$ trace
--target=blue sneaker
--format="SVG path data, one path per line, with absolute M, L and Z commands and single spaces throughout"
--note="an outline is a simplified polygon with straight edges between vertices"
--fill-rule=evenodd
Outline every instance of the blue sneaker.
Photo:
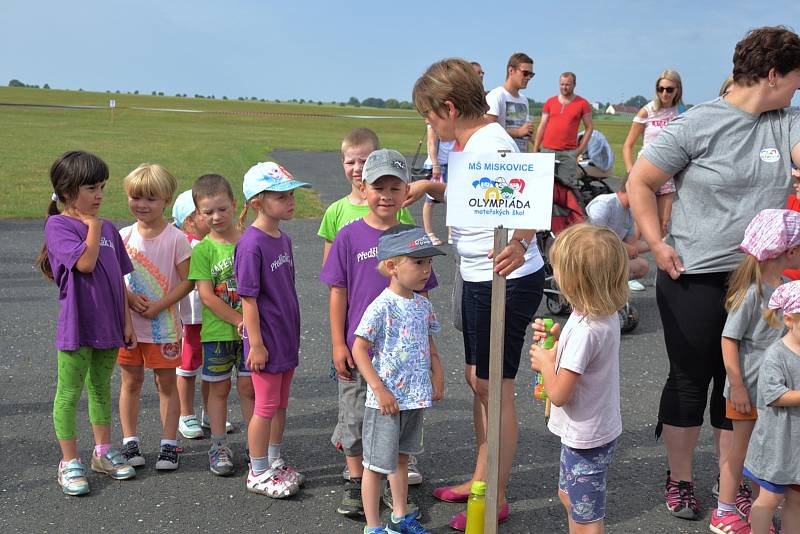
M 392 513 L 390 514 L 390 518 L 386 528 L 386 533 L 397 534 L 431 534 L 431 532 L 423 527 L 419 522 L 417 518 L 414 514 L 407 514 L 397 523 Z
M 89 493 L 89 487 L 88 482 L 85 476 L 85 469 L 80 460 L 76 458 L 64 464 L 59 464 L 58 473 L 58 481 L 64 493 L 72 496 L 83 495 Z
M 210 471 L 214 474 L 220 476 L 228 476 L 234 473 L 233 455 L 229 447 L 224 444 L 212 445 L 208 453 L 209 457 Z

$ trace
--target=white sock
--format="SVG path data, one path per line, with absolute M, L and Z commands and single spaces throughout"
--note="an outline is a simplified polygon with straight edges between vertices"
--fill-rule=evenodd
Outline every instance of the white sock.
M 281 457 L 281 443 L 270 443 L 268 447 L 268 458 L 271 466 L 274 462 Z
M 734 504 L 724 503 L 722 501 L 718 501 L 718 510 L 721 512 L 734 513 L 738 512 Z
M 130 442 L 139 442 L 139 440 L 138 436 L 132 436 L 130 437 L 123 437 L 122 442 L 123 446 Z

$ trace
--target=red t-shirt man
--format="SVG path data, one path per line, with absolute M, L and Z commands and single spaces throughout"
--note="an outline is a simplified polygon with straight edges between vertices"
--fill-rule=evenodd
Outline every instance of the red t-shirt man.
M 577 134 L 580 123 L 585 114 L 592 114 L 592 108 L 587 100 L 575 94 L 573 100 L 563 105 L 557 96 L 553 96 L 546 101 L 542 110 L 542 114 L 548 114 L 548 121 L 543 135 L 542 146 L 552 150 L 574 150 L 578 147 Z

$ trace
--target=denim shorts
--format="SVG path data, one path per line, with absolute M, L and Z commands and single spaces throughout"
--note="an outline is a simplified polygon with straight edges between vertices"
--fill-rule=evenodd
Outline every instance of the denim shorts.
M 237 376 L 250 376 L 251 374 L 243 355 L 243 344 L 240 339 L 239 341 L 225 341 L 203 342 L 203 362 L 201 375 L 203 380 L 209 382 L 217 382 L 229 379 L 232 374 L 233 368 L 237 368 Z
M 571 505 L 571 517 L 577 523 L 589 523 L 603 519 L 605 514 L 607 469 L 612 462 L 617 441 L 617 439 L 605 445 L 590 449 L 577 449 L 561 444 L 561 449 L 559 483 L 559 490 L 567 494 Z
M 506 282 L 506 299 L 503 368 L 503 379 L 514 379 L 518 371 L 523 346 L 527 329 L 532 321 L 542 299 L 544 284 L 544 268 L 535 272 Z M 476 365 L 476 376 L 481 379 L 489 379 L 491 307 L 492 282 L 465 282 L 463 287 L 461 312 L 466 365 Z

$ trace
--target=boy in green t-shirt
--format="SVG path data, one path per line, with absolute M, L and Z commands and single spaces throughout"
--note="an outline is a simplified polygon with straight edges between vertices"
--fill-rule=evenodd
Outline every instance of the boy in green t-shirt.
M 334 238 L 342 227 L 355 220 L 362 218 L 369 213 L 369 208 L 360 189 L 363 165 L 369 155 L 374 151 L 380 148 L 377 136 L 371 129 L 360 127 L 350 130 L 344 138 L 341 147 L 342 163 L 345 175 L 351 186 L 351 190 L 348 195 L 332 203 L 325 211 L 318 233 L 325 241 L 323 251 L 323 259 L 322 264 L 324 265 Z M 414 220 L 407 208 L 402 208 L 398 213 L 397 218 L 401 223 L 415 225 Z
M 211 447 L 208 453 L 211 473 L 223 476 L 232 474 L 234 470 L 233 455 L 226 443 L 227 400 L 231 387 L 232 368 L 237 368 L 237 388 L 239 392 L 244 422 L 248 423 L 253 412 L 254 392 L 249 370 L 243 357 L 242 341 L 239 332 L 242 323 L 241 300 L 237 292 L 237 284 L 234 272 L 234 252 L 240 233 L 234 222 L 235 201 L 230 184 L 224 177 L 214 174 L 200 176 L 192 188 L 193 199 L 198 212 L 210 229 L 209 234 L 192 249 L 189 279 L 195 281 L 200 298 L 203 304 L 201 338 L 203 349 L 202 379 L 209 383 L 208 413 L 211 427 Z

